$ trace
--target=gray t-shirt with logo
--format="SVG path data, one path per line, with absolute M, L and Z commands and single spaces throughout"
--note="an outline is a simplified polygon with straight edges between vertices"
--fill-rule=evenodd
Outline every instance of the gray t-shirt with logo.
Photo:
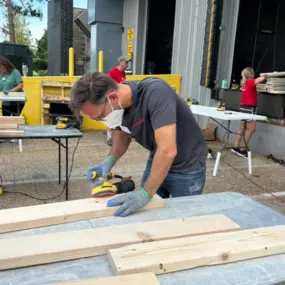
M 176 123 L 176 129 L 177 155 L 174 160 L 170 170 L 176 172 L 186 172 L 194 169 L 205 163 L 207 155 L 207 145 L 202 132 L 198 124 L 185 100 L 176 94 L 172 88 L 163 80 L 156 78 L 148 78 L 138 82 L 124 82 L 132 88 L 132 106 L 124 112 L 121 131 L 130 130 L 130 136 L 137 141 L 141 145 L 150 151 L 150 155 L 153 156 L 156 149 L 156 144 L 154 136 L 154 130 L 171 124 Z

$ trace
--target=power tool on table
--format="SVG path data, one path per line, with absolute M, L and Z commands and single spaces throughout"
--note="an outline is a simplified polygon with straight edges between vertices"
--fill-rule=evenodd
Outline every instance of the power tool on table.
M 77 126 L 77 122 L 66 117 L 58 117 L 56 118 L 57 122 L 56 127 L 58 129 L 60 129 L 75 128 Z
M 219 104 L 218 108 L 216 109 L 219 111 L 225 111 L 225 102 L 223 101 L 222 100 Z
M 100 177 L 96 171 L 92 171 L 92 179 L 94 182 L 92 189 L 92 197 L 95 198 L 114 196 L 114 195 L 119 194 L 126 193 L 134 190 L 135 188 L 135 184 L 131 177 L 123 177 L 112 172 L 109 172 L 106 178 Z M 117 179 L 115 178 L 122 180 L 120 181 L 112 184 L 112 183 L 108 181 L 112 179 Z

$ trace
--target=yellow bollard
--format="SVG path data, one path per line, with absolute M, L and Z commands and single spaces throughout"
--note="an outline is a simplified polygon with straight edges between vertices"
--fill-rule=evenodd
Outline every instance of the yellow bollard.
M 69 76 L 74 76 L 74 48 L 70 47 L 72 48 L 69 48 Z
M 103 51 L 99 51 L 99 55 L 98 66 L 98 70 L 99 72 L 103 72 L 104 60 L 104 53 Z

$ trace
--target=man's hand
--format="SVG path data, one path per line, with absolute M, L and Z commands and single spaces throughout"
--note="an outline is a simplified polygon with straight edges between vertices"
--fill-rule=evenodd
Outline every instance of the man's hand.
M 11 90 L 5 90 L 3 91 L 4 95 L 8 95 Z
M 108 200 L 107 205 L 107 207 L 111 207 L 122 206 L 115 212 L 114 216 L 117 216 L 124 217 L 146 206 L 151 199 L 153 197 L 150 195 L 142 188 L 141 191 L 138 191 L 130 192 L 126 194 L 110 200 Z
M 115 158 L 112 156 L 108 156 L 103 162 L 98 165 L 94 166 L 89 168 L 87 172 L 88 179 L 92 182 L 92 172 L 95 171 L 96 171 L 99 177 L 107 177 L 108 174 L 116 162 Z

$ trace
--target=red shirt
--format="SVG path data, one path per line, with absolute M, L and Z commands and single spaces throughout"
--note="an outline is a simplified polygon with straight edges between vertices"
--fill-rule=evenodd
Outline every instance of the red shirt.
M 115 67 L 111 69 L 108 73 L 111 78 L 118 83 L 123 83 L 126 79 L 126 75 L 124 71 L 120 71 L 117 67 Z
M 257 92 L 255 83 L 255 79 L 250 79 L 245 82 L 244 87 L 242 90 L 242 97 L 240 105 L 246 105 L 257 106 Z

